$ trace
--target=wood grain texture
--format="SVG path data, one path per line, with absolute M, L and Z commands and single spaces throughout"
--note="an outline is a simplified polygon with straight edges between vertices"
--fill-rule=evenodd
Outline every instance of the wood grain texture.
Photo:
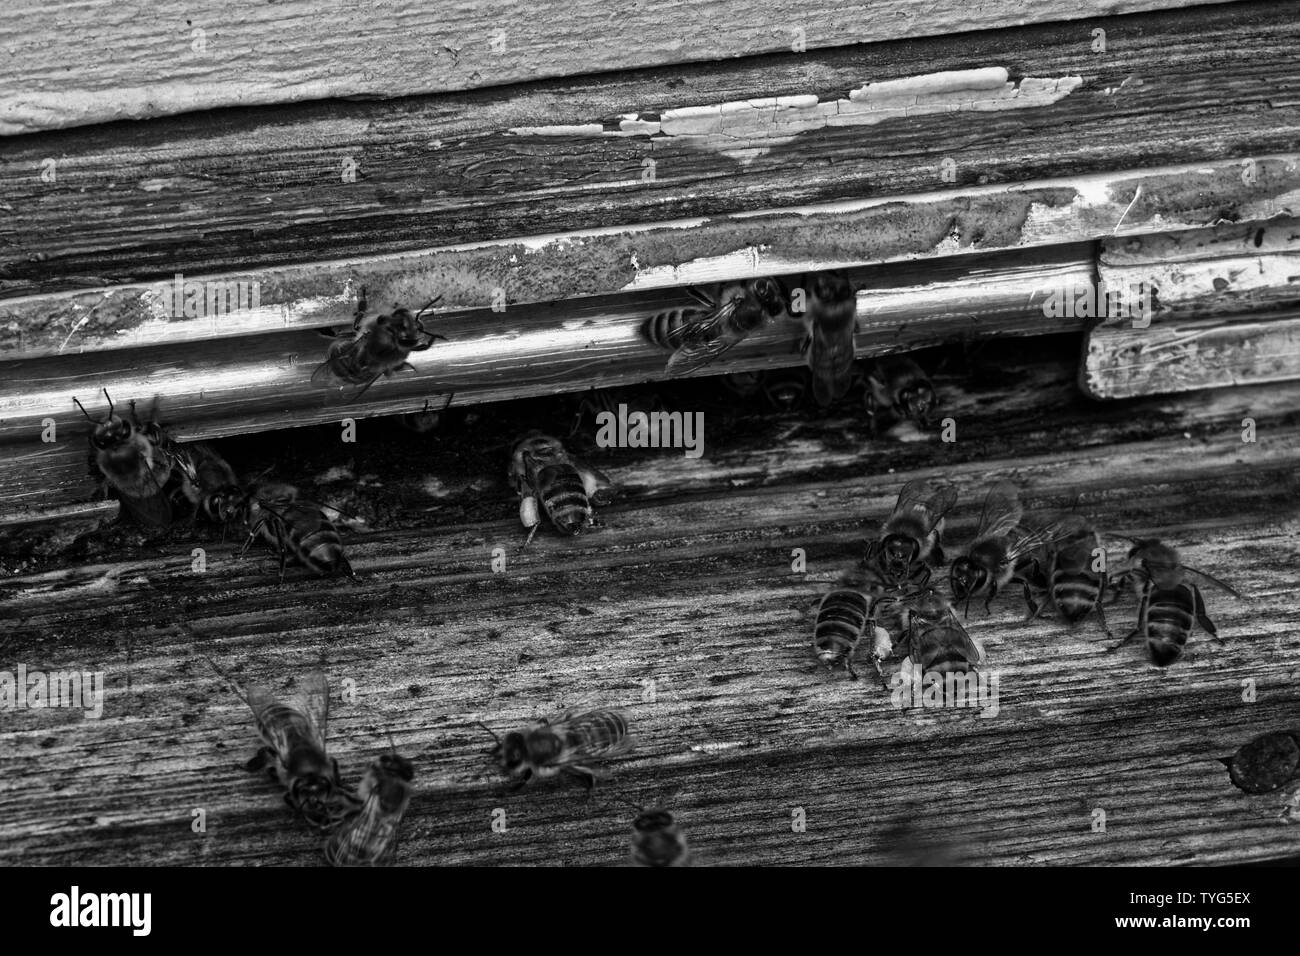
M 15 295 L 291 264 L 673 221 L 938 191 L 945 200 L 925 210 L 882 206 L 864 234 L 830 229 L 819 242 L 792 232 L 778 252 L 858 261 L 927 253 L 944 241 L 962 248 L 997 248 L 1028 234 L 1026 193 L 990 205 L 968 198 L 981 185 L 1023 190 L 1032 182 L 1112 171 L 1292 153 L 1300 147 L 1300 100 L 1295 93 L 1294 57 L 1300 26 L 1288 10 L 1264 3 L 1238 3 L 1109 19 L 1107 52 L 1091 51 L 1091 22 L 1077 21 L 895 43 L 568 79 L 392 102 L 332 102 L 234 110 L 12 138 L 0 147 L 0 289 Z M 743 228 L 727 225 L 655 236 L 663 242 L 620 242 L 621 259 L 594 264 L 552 251 L 550 287 L 612 292 L 606 269 L 630 278 L 632 251 L 643 268 L 763 246 L 788 218 L 760 216 Z M 1153 202 L 1184 225 L 1240 218 L 1254 191 L 1228 181 L 1189 180 L 1149 187 L 1124 222 L 1139 225 Z M 1066 96 L 1029 107 L 933 112 L 955 104 L 923 86 L 936 72 L 1005 70 L 1019 100 L 1044 98 L 1042 82 L 1080 78 Z M 768 128 L 755 131 L 752 102 L 781 98 L 861 108 L 852 91 L 881 89 L 900 112 L 868 127 L 785 121 L 805 109 L 772 109 Z M 508 258 L 527 249 L 487 262 L 470 253 L 443 260 L 471 294 L 520 281 Z M 1258 216 L 1287 208 L 1265 168 L 1256 192 L 1278 203 Z M 1064 194 L 1037 200 L 1062 219 L 1077 215 Z M 642 181 L 648 159 L 655 162 L 653 182 Z M 355 163 L 355 182 L 343 181 L 347 162 Z M 1112 231 L 1117 214 L 1092 231 Z M 271 17 L 286 4 L 259 7 Z
M 207 312 L 197 321 L 167 310 L 162 294 L 175 286 L 174 272 L 158 283 L 105 287 L 102 277 L 78 292 L 53 292 L 0 300 L 0 356 L 16 357 L 172 343 L 261 332 L 316 328 L 350 321 L 358 288 L 365 287 L 372 302 L 424 303 L 442 294 L 442 308 L 485 309 L 500 295 L 509 307 L 633 290 L 650 290 L 732 279 L 910 259 L 928 260 L 928 264 L 902 268 L 905 276 L 931 269 L 940 277 L 953 274 L 943 260 L 961 254 L 1017 250 L 1029 270 L 1057 254 L 1039 247 L 1093 240 L 1124 230 L 1196 228 L 1232 217 L 1254 221 L 1300 205 L 1300 156 L 1291 154 L 1255 159 L 1250 183 L 1243 182 L 1241 161 L 1227 161 L 1038 181 L 1015 188 L 971 187 L 956 193 L 931 193 L 709 219 L 662 222 L 404 254 L 261 268 L 218 275 L 184 272 L 183 279 L 205 290 L 241 283 L 258 293 L 258 308 Z
M 465 89 L 555 76 L 744 56 L 790 49 L 798 40 L 811 49 L 1194 5 L 1199 0 L 1052 0 L 1048 3 L 878 0 L 853 5 L 826 0 L 810 3 L 779 0 L 758 10 L 736 0 L 658 4 L 483 2 L 426 5 L 363 0 L 337 5 L 302 0 L 181 3 L 170 0 L 129 8 L 104 0 L 73 5 L 17 0 L 0 26 L 0 44 L 8 50 L 0 109 L 0 135 L 217 108 L 348 96 L 391 97 Z
M 1232 322 L 1212 319 L 1178 321 L 1169 319 L 1145 329 L 1106 325 L 1088 332 L 1084 361 L 1080 374 L 1083 387 L 1092 396 L 1103 399 L 1300 379 L 1300 311 L 1292 309 L 1255 321 L 1244 319 Z
M 592 460 L 629 490 L 601 512 L 603 528 L 571 541 L 542 533 L 526 553 L 512 551 L 522 535 L 505 487 L 478 517 L 420 515 L 409 507 L 393 527 L 348 539 L 361 587 L 295 581 L 283 587 L 212 540 L 208 573 L 189 574 L 189 541 L 123 549 L 77 566 L 51 566 L 5 580 L 0 667 L 104 670 L 109 688 L 102 720 L 61 709 L 7 713 L 0 752 L 0 857 L 7 863 L 319 863 L 320 844 L 292 823 L 274 787 L 239 768 L 254 746 L 249 713 L 196 655 L 207 653 L 240 678 L 277 682 L 321 665 L 336 687 L 330 738 L 349 780 L 393 738 L 416 763 L 418 790 L 404 829 L 401 864 L 606 864 L 625 860 L 631 810 L 616 798 L 670 806 L 706 863 L 909 863 L 897 825 L 962 863 L 1230 863 L 1296 853 L 1300 831 L 1281 820 L 1290 789 L 1251 798 L 1234 789 L 1218 760 L 1258 733 L 1295 725 L 1300 656 L 1294 600 L 1300 436 L 1293 414 L 1272 416 L 1258 446 L 1242 446 L 1229 409 L 1192 398 L 1096 408 L 1071 393 L 1072 361 L 1018 369 L 1004 354 L 989 361 L 1039 385 L 1036 407 L 1009 417 L 1007 402 L 1027 403 L 1022 386 L 944 395 L 970 411 L 957 444 L 846 441 L 844 419 L 809 421 L 788 438 L 789 416 L 713 432 L 706 458 L 692 464 L 675 453 L 611 451 Z M 1136 648 L 1110 654 L 1089 625 L 1070 630 L 1047 620 L 1023 627 L 1011 596 L 968 625 L 1000 675 L 1000 712 L 898 710 L 873 682 L 829 678 L 814 668 L 809 649 L 812 606 L 877 526 L 910 476 L 948 474 L 962 493 L 948 539 L 958 548 L 974 530 L 981 490 L 997 477 L 1014 476 L 1033 510 L 1067 509 L 1077 496 L 1108 533 L 1158 534 L 1182 548 L 1185 561 L 1237 584 L 1248 600 L 1205 591 L 1220 639 L 1194 634 L 1185 659 L 1164 672 L 1147 665 Z M 567 705 L 627 706 L 639 748 L 612 768 L 590 801 L 560 785 L 505 795 L 482 753 L 490 742 L 475 720 L 503 729 Z M 457 481 L 456 462 L 482 453 L 499 474 L 504 453 L 487 447 L 541 409 L 513 408 L 413 471 Z M 791 549 L 807 549 L 808 574 L 790 573 Z M 1127 599 L 1110 612 L 1117 631 L 1135 614 Z M 492 547 L 510 551 L 505 573 L 490 571 Z M 192 809 L 207 810 L 207 835 L 191 833 Z M 807 833 L 791 832 L 794 809 L 806 811 Z M 506 809 L 506 832 L 491 831 L 493 809 Z M 1096 808 L 1107 811 L 1106 832 L 1091 829 Z M 1245 679 L 1256 681 L 1257 701 L 1243 702 Z M 356 703 L 340 696 L 346 680 L 356 681 Z

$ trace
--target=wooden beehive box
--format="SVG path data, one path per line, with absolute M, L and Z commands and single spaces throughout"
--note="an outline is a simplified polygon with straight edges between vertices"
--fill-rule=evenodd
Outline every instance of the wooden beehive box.
M 1268 3 L 1087 0 L 1006 11 L 952 0 L 700 5 L 473 3 L 450 22 L 434 4 L 354 3 L 346 16 L 315 2 L 160 3 L 128 21 L 105 18 L 109 0 L 59 10 L 22 0 L 1 24 L 0 113 L 0 672 L 103 672 L 102 710 L 0 708 L 0 858 L 6 862 L 311 863 L 321 852 L 265 782 L 239 769 L 255 742 L 247 709 L 200 658 L 280 687 L 318 666 L 334 685 L 331 748 L 353 781 L 389 740 L 415 760 L 418 782 L 399 857 L 406 863 L 612 863 L 626 858 L 631 803 L 670 806 L 707 863 L 1220 863 L 1285 857 L 1300 845 L 1294 787 L 1247 797 L 1216 762 L 1255 735 L 1297 724 L 1300 333 L 1300 22 Z M 966 547 L 988 485 L 1011 477 L 1035 514 L 1080 508 L 1108 534 L 1162 538 L 1245 597 L 1204 588 L 1218 639 L 1198 631 L 1175 666 L 1157 669 L 1135 643 L 1113 653 L 1096 627 L 1030 622 L 1011 592 L 967 622 L 1001 684 L 997 712 L 899 707 L 879 685 L 817 670 L 809 645 L 816 603 L 877 532 L 905 481 L 932 475 L 957 485 L 948 552 Z M 213 439 L 244 478 L 267 469 L 356 519 L 344 534 L 357 584 L 275 573 L 203 523 L 151 534 L 120 524 L 87 475 L 87 424 L 71 399 L 102 408 L 102 390 L 152 409 L 177 440 Z M 777 409 L 735 373 L 799 382 L 801 329 L 773 323 L 694 376 L 667 381 L 664 356 L 639 335 L 648 314 L 690 303 L 686 289 L 759 276 L 800 277 L 841 268 L 857 288 L 857 356 L 913 351 L 932 374 L 950 430 L 870 432 L 857 392 L 830 408 Z M 483 732 L 581 705 L 626 707 L 638 744 L 586 802 L 561 785 L 504 793 Z M 596 530 L 572 539 L 541 532 L 527 549 L 505 473 L 512 440 L 532 426 L 568 435 L 573 449 L 616 483 Z M 329 345 L 316 332 L 349 325 L 362 288 L 371 303 L 419 305 L 441 295 L 430 326 L 447 338 L 345 406 L 309 381 Z M 705 414 L 704 451 L 599 447 L 580 399 L 593 391 Z M 454 401 L 432 432 L 403 431 L 396 416 L 437 408 Z M 1107 313 L 1098 286 L 1139 296 L 1142 309 Z M 1128 597 L 1109 610 L 1117 636 L 1133 628 L 1138 606 Z M 189 832 L 194 808 L 206 811 L 207 833 Z

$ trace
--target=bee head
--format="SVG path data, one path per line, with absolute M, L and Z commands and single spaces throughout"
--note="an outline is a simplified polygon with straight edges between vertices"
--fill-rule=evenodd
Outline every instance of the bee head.
M 524 734 L 516 731 L 507 734 L 499 743 L 495 751 L 502 768 L 506 773 L 513 773 L 523 767 L 528 759 L 528 744 Z
M 1161 586 L 1175 586 L 1181 579 L 1181 561 L 1176 550 L 1154 539 L 1138 540 L 1128 554 L 1128 558 L 1139 562 L 1146 577 L 1154 581 Z
M 953 561 L 950 570 L 950 583 L 954 597 L 958 600 L 964 600 L 979 590 L 984 584 L 987 578 L 987 571 L 968 557 L 959 557 Z
M 768 316 L 776 316 L 788 310 L 788 302 L 785 290 L 781 282 L 773 277 L 765 277 L 754 280 L 751 286 L 752 292 Z
M 764 392 L 768 399 L 776 408 L 787 411 L 795 408 L 804 398 L 806 391 L 806 385 L 801 379 L 792 377 L 782 377 L 764 386 Z
M 90 439 L 91 444 L 97 449 L 102 450 L 124 442 L 131 437 L 133 427 L 126 420 L 116 415 L 112 401 L 105 389 L 105 395 L 109 402 L 109 414 L 104 420 L 98 421 L 91 416 L 77 398 L 72 399 L 86 418 L 94 424 Z
M 665 810 L 656 809 L 642 812 L 635 819 L 633 825 L 635 830 L 642 833 L 662 831 L 673 826 L 673 816 Z
M 383 350 L 391 349 L 402 345 L 402 322 L 397 313 L 405 311 L 398 309 L 393 315 L 383 314 L 377 316 L 369 331 L 370 339 L 378 349 Z
M 204 513 L 209 519 L 222 524 L 233 523 L 247 507 L 249 498 L 236 486 L 225 486 L 214 491 L 204 497 L 200 505 Z
M 923 425 L 927 424 L 929 411 L 933 408 L 936 403 L 932 386 L 927 381 L 901 389 L 898 396 L 898 404 L 908 417 Z
M 387 326 L 396 344 L 405 349 L 412 350 L 418 347 L 422 343 L 423 329 L 417 317 L 406 308 L 395 308 L 391 315 L 380 317 L 388 319 Z
M 517 444 L 515 452 L 515 458 L 520 465 L 527 467 L 537 465 L 564 457 L 564 449 L 559 440 L 539 432 L 532 432 Z
M 306 820 L 314 825 L 323 827 L 331 824 L 335 817 L 328 804 L 335 791 L 334 781 L 330 775 L 318 773 L 307 773 L 294 776 L 289 788 L 290 802 L 296 807 Z
M 883 542 L 884 565 L 887 572 L 896 579 L 901 579 L 906 577 L 910 568 L 915 562 L 919 554 L 920 547 L 918 542 L 909 535 L 901 534 L 891 534 L 886 536 Z

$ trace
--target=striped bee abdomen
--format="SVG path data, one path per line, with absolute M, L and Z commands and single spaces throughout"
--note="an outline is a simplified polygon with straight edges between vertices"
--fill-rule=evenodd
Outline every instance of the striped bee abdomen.
M 644 324 L 642 328 L 643 333 L 650 342 L 662 348 L 676 351 L 684 345 L 690 328 L 707 314 L 703 309 L 690 307 L 666 310 L 652 315 Z
M 950 626 L 940 625 L 929 629 L 921 635 L 915 659 L 923 673 L 966 673 L 976 662 L 971 660 L 965 646 L 966 640 L 965 635 L 953 630 Z
M 830 592 L 823 598 L 817 614 L 814 633 L 814 646 L 819 660 L 829 665 L 834 665 L 846 659 L 862 637 L 869 615 L 868 598 L 856 590 L 843 589 Z
M 1097 605 L 1101 590 L 1101 577 L 1088 572 L 1057 570 L 1052 574 L 1051 593 L 1053 601 L 1065 619 L 1070 622 L 1077 622 L 1093 610 Z
M 616 749 L 628 737 L 628 728 L 626 718 L 620 712 L 609 710 L 588 712 L 567 727 L 565 741 L 566 749 L 590 756 L 598 755 Z
M 1153 660 L 1158 666 L 1167 666 L 1180 656 L 1189 638 L 1194 619 L 1192 596 L 1179 589 L 1166 591 L 1152 591 L 1146 614 L 1146 636 Z
M 553 525 L 562 533 L 572 535 L 580 533 L 591 521 L 593 512 L 580 474 L 573 465 L 566 462 L 544 466 L 536 475 L 536 485 L 544 508 Z

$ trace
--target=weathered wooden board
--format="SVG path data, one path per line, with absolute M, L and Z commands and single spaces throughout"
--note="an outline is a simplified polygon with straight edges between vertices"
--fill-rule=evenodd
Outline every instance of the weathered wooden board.
M 1102 239 L 1097 277 L 1113 289 L 1132 289 L 1144 285 L 1152 290 L 1150 320 L 1157 323 L 1213 316 L 1240 315 L 1300 305 L 1300 218 L 1280 216 L 1264 221 L 1226 223 L 1205 229 L 1120 236 Z M 1129 318 L 1102 316 L 1106 325 L 1134 325 Z
M 1100 327 L 1088 332 L 1080 383 L 1089 394 L 1103 399 L 1300 379 L 1300 311 L 1292 310 L 1270 315 L 1258 321 L 1244 320 L 1228 323 L 1212 319 L 1181 321 L 1167 320 L 1148 328 Z
M 607 258 L 554 248 L 522 269 L 545 267 L 542 298 L 618 289 L 634 272 L 632 252 L 643 269 L 772 244 L 768 253 L 860 261 L 928 253 L 940 244 L 997 249 L 1034 234 L 1041 218 L 1075 218 L 1073 187 L 1039 196 L 1027 184 L 1095 173 L 1291 153 L 1300 148 L 1300 101 L 1294 79 L 1300 24 L 1288 8 L 1264 3 L 1239 3 L 1107 20 L 1107 52 L 1092 52 L 1093 22 L 1079 21 L 822 52 L 607 75 L 396 102 L 331 102 L 284 108 L 246 109 L 13 138 L 0 148 L 0 287 L 10 295 L 367 255 L 731 214 L 940 191 L 933 205 L 879 208 L 863 226 L 780 215 L 655 234 L 630 243 L 616 232 Z M 1270 167 L 1253 190 L 1233 175 L 1148 184 L 1123 226 L 1178 225 L 1271 214 L 1288 205 Z M 481 303 L 498 284 L 515 293 L 514 247 L 502 258 L 471 251 L 446 260 L 448 281 Z M 1113 230 L 1131 195 L 1092 222 L 1092 235 Z M 982 185 L 1012 187 L 983 200 L 968 198 Z M 355 34 L 373 64 L 373 33 Z M 1249 214 L 1242 207 L 1260 198 L 1278 205 Z M 939 82 L 933 74 L 955 70 L 966 80 Z M 264 17 L 296 5 L 259 6 Z
M 233 106 L 349 96 L 390 97 L 470 88 L 538 78 L 989 29 L 1033 22 L 1086 19 L 1136 11 L 1190 6 L 1206 0 L 1107 0 L 995 3 L 948 0 L 874 0 L 857 4 L 781 0 L 758 9 L 736 0 L 668 4 L 519 2 L 420 5 L 363 0 L 340 6 L 304 0 L 181 3 L 171 0 L 126 9 L 107 0 L 55 7 L 33 0 L 14 0 L 0 26 L 0 43 L 7 51 L 0 101 L 0 135 Z M 1080 24 L 1081 44 L 1091 42 L 1085 25 Z
M 1197 399 L 1103 407 L 1089 427 L 1085 401 L 1068 397 L 1072 363 L 1058 363 L 1036 409 L 1008 417 L 1008 388 L 972 395 L 957 443 L 881 444 L 836 437 L 844 421 L 808 421 L 792 436 L 788 417 L 711 433 L 705 458 L 692 463 L 675 452 L 608 451 L 594 461 L 629 491 L 599 513 L 605 526 L 575 540 L 541 534 L 522 555 L 512 549 L 522 537 L 492 441 L 539 410 L 512 408 L 493 429 L 486 418 L 441 454 L 426 454 L 415 473 L 454 481 L 453 462 L 478 454 L 495 463 L 485 511 L 475 518 L 402 512 L 395 527 L 348 539 L 361 587 L 294 581 L 284 587 L 210 538 L 208 572 L 192 575 L 188 541 L 130 547 L 76 567 L 47 569 L 3 581 L 9 630 L 0 648 L 0 668 L 103 670 L 108 686 L 102 720 L 64 709 L 6 712 L 0 738 L 0 857 L 7 863 L 310 863 L 320 859 L 319 843 L 292 824 L 274 787 L 239 768 L 255 745 L 248 711 L 195 655 L 207 653 L 240 678 L 279 681 L 321 665 L 337 688 L 330 736 L 349 780 L 393 738 L 416 763 L 419 789 L 404 829 L 401 863 L 592 864 L 624 859 L 632 802 L 664 802 L 682 819 L 704 863 L 880 863 L 912 860 L 896 828 L 906 821 L 933 852 L 976 863 L 1228 863 L 1279 856 L 1300 850 L 1300 829 L 1283 821 L 1292 789 L 1250 798 L 1233 788 L 1218 760 L 1257 733 L 1295 725 L 1300 670 L 1295 583 L 1300 430 L 1274 416 L 1255 445 L 1241 445 L 1230 408 L 1184 433 L 1209 407 Z M 1185 560 L 1240 587 L 1244 602 L 1206 588 L 1219 639 L 1194 634 L 1184 661 L 1159 672 L 1134 647 L 1112 654 L 1090 624 L 1071 630 L 1045 620 L 1023 628 L 1011 595 L 968 624 L 1000 678 L 999 712 L 898 710 L 877 684 L 832 678 L 814 669 L 808 648 L 812 605 L 886 513 L 908 477 L 946 473 L 962 491 L 949 539 L 956 548 L 973 532 L 982 487 L 1010 474 L 1035 509 L 1067 508 L 1075 499 L 1110 532 L 1160 535 L 1182 547 Z M 566 705 L 625 705 L 639 742 L 589 799 L 560 785 L 505 795 L 482 753 L 490 742 L 475 720 L 503 729 Z M 1134 619 L 1127 598 L 1109 614 L 1117 632 Z M 807 549 L 808 574 L 791 574 L 791 549 Z M 494 546 L 509 550 L 506 572 L 491 572 Z M 206 810 L 207 834 L 192 833 L 193 809 Z M 492 831 L 493 809 L 505 808 L 506 832 Z M 791 832 L 794 810 L 805 810 L 807 832 Z M 1035 375 L 998 362 L 1020 381 Z
M 1292 154 L 1251 160 L 1251 176 L 1238 160 L 1041 181 L 1018 188 L 984 187 L 788 210 L 512 240 L 475 247 L 435 249 L 409 254 L 262 268 L 218 275 L 185 272 L 183 278 L 204 294 L 200 321 L 167 310 L 165 292 L 176 289 L 175 273 L 157 283 L 106 288 L 101 277 L 92 289 L 0 300 L 0 354 L 9 357 L 156 344 L 340 323 L 350 317 L 358 288 L 365 286 L 373 303 L 423 303 L 442 294 L 442 308 L 486 308 L 503 297 L 508 306 L 764 275 L 919 258 L 929 262 L 901 272 L 905 282 L 930 268 L 942 279 L 967 268 L 951 254 L 1017 250 L 1027 269 L 1035 269 L 1062 253 L 1038 248 L 1092 240 L 1124 230 L 1195 228 L 1230 217 L 1254 221 L 1300 205 L 1300 156 Z M 249 306 L 256 291 L 258 307 L 233 308 L 241 282 Z

